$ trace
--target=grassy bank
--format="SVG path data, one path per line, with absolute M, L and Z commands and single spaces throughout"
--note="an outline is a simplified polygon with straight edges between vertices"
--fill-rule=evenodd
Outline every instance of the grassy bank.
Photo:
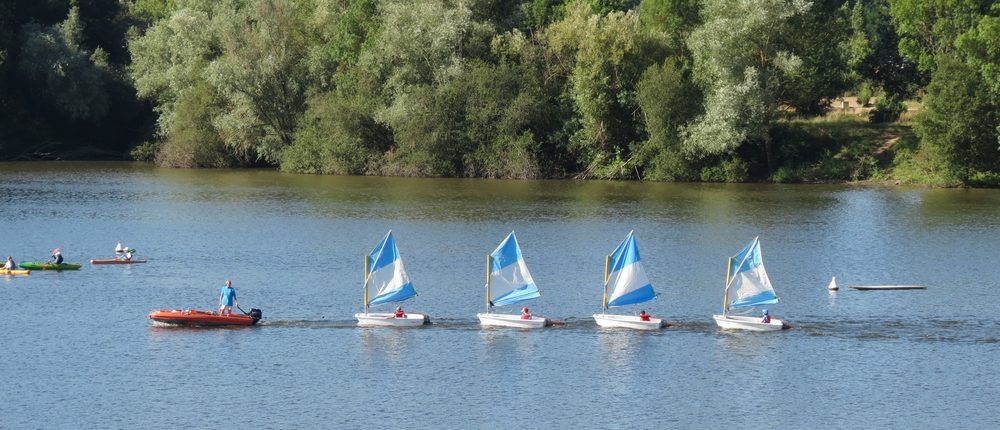
M 954 186 L 959 184 L 936 168 L 930 156 L 920 151 L 919 142 L 909 117 L 905 115 L 899 122 L 879 124 L 869 122 L 865 116 L 834 113 L 822 117 L 807 119 L 787 119 L 779 122 L 775 128 L 775 141 L 779 143 L 780 166 L 771 177 L 774 182 L 868 182 L 910 184 L 933 186 Z

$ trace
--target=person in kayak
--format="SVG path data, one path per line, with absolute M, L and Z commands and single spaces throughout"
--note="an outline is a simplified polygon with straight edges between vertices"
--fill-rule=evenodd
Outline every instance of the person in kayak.
M 12 260 L 12 256 L 8 256 L 6 261 L 3 267 L 4 270 L 13 270 L 17 267 L 13 259 Z
M 51 259 L 52 259 L 54 264 L 60 264 L 64 261 L 59 248 L 55 248 L 52 255 Z
M 124 253 L 121 258 L 126 261 L 130 261 L 131 260 L 133 255 L 136 251 L 135 249 L 129 248 L 125 248 L 123 251 Z
M 232 308 L 234 304 L 237 308 L 239 307 L 235 289 L 231 284 L 231 280 L 226 280 L 226 286 L 221 290 L 219 299 L 220 305 L 218 314 L 227 316 L 232 314 Z

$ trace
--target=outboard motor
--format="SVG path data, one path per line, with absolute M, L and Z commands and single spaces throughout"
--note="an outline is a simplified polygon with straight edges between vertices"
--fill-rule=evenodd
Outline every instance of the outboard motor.
M 262 317 L 262 312 L 261 310 L 256 308 L 252 308 L 248 315 L 254 320 L 254 324 L 259 321 Z

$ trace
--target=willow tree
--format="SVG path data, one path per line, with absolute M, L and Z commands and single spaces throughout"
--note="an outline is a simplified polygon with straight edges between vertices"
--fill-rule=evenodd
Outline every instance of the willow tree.
M 227 107 L 214 121 L 227 145 L 243 159 L 258 159 L 274 165 L 279 161 L 281 151 L 292 144 L 297 118 L 304 111 L 307 70 L 303 61 L 305 48 L 302 40 L 295 32 L 303 27 L 297 20 L 296 5 L 289 0 L 257 0 L 247 7 L 222 14 L 220 36 L 224 54 L 210 64 L 205 72 L 207 80 L 227 103 Z
M 280 152 L 293 141 L 296 120 L 305 108 L 304 95 L 308 76 L 304 63 L 303 42 L 296 32 L 302 25 L 297 21 L 300 15 L 291 0 L 253 0 L 248 2 L 233 0 L 210 3 L 189 0 L 180 2 L 169 17 L 155 23 L 147 32 L 129 43 L 133 59 L 132 75 L 140 96 L 154 100 L 160 115 L 160 132 L 169 144 L 172 134 L 185 128 L 203 130 L 205 141 L 222 141 L 229 155 L 245 163 L 262 162 L 274 165 L 279 160 Z M 199 115 L 175 116 L 175 107 L 187 99 L 198 100 Z M 183 121 L 207 121 L 211 124 L 184 124 Z
M 685 149 L 696 155 L 717 155 L 730 153 L 747 141 L 759 141 L 769 172 L 776 167 L 769 130 L 777 115 L 783 93 L 802 67 L 802 59 L 788 45 L 785 33 L 791 31 L 789 24 L 790 20 L 809 11 L 811 3 L 804 0 L 706 0 L 702 11 L 703 25 L 694 31 L 688 41 L 695 60 L 695 77 L 705 91 L 705 113 L 686 130 Z
M 547 28 L 546 37 L 553 57 L 564 58 L 563 64 L 555 64 L 569 75 L 567 93 L 579 117 L 580 128 L 571 138 L 570 149 L 583 169 L 582 177 L 592 176 L 610 178 L 636 177 L 636 165 L 631 146 L 643 139 L 642 120 L 635 86 L 645 69 L 664 57 L 664 41 L 641 29 L 638 13 L 632 11 L 624 12 L 616 11 L 605 14 L 595 14 L 586 2 L 578 1 L 568 5 L 567 17 Z
M 454 176 L 462 173 L 465 155 L 475 150 L 470 141 L 462 136 L 463 107 L 465 94 L 457 91 L 454 82 L 462 80 L 469 71 L 468 61 L 488 51 L 490 38 L 495 34 L 491 26 L 473 19 L 472 5 L 464 2 L 455 3 L 439 0 L 389 1 L 380 6 L 380 32 L 372 37 L 372 48 L 361 53 L 356 74 L 370 90 L 370 97 L 376 99 L 375 119 L 391 129 L 395 140 L 395 147 L 386 153 L 379 170 L 382 174 L 414 176 Z
M 208 65 L 218 57 L 223 48 L 213 21 L 213 10 L 210 5 L 192 5 L 171 11 L 169 16 L 151 26 L 146 33 L 130 41 L 129 47 L 133 60 L 129 71 L 140 97 L 153 101 L 158 115 L 157 126 L 160 139 L 157 161 L 161 164 L 179 167 L 211 166 L 216 167 L 228 165 L 229 161 L 217 130 L 212 123 L 213 118 L 220 113 L 222 101 L 207 82 L 203 73 Z

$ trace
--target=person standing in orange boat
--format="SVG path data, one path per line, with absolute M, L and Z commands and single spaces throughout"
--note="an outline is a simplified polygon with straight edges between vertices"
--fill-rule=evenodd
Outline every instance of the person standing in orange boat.
M 221 290 L 219 298 L 219 314 L 226 316 L 231 315 L 233 306 L 239 307 L 235 289 L 232 285 L 231 281 L 227 279 L 225 287 Z

